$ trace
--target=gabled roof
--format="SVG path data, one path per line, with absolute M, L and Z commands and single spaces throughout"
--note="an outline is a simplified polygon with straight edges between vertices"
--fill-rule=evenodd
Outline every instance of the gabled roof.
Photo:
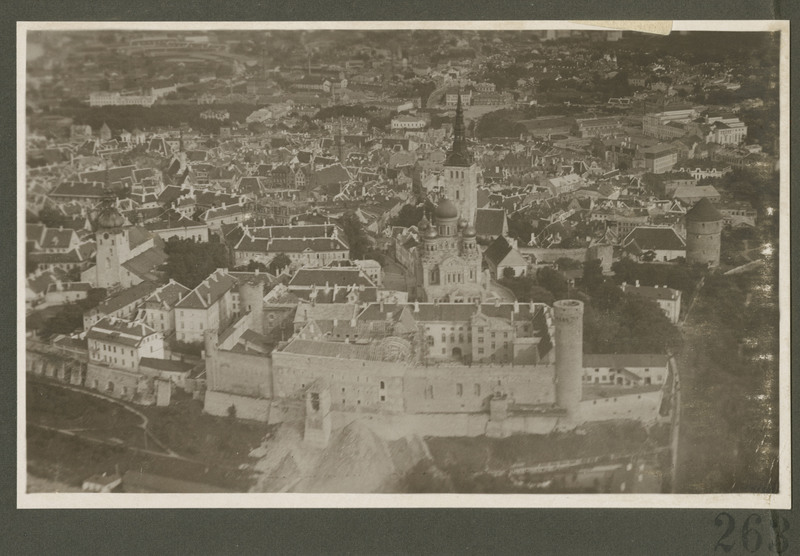
M 66 181 L 58 184 L 49 194 L 50 197 L 63 197 L 92 198 L 103 199 L 109 194 L 104 183 L 99 182 Z
M 295 287 L 309 287 L 314 286 L 323 287 L 327 286 L 332 287 L 335 285 L 342 286 L 360 285 L 367 286 L 375 286 L 358 266 L 351 268 L 302 268 L 298 270 L 292 278 L 288 285 L 290 288 Z
M 166 254 L 160 246 L 154 246 L 123 263 L 122 266 L 130 272 L 140 278 L 146 280 L 153 280 L 158 279 L 157 268 L 166 262 L 167 258 Z
M 503 236 L 499 236 L 492 242 L 483 254 L 485 259 L 496 266 L 500 264 L 506 256 L 511 252 L 512 248 L 511 246 Z
M 115 343 L 133 347 L 138 346 L 145 337 L 156 334 L 155 330 L 143 322 L 139 321 L 129 321 L 112 317 L 105 317 L 91 327 L 87 334 L 87 338 L 102 341 Z
M 685 242 L 672 227 L 637 227 L 627 235 L 622 243 L 626 246 L 634 241 L 641 251 L 655 250 L 685 250 Z
M 124 290 L 115 295 L 108 298 L 100 303 L 91 313 L 104 314 L 111 314 L 122 308 L 142 300 L 158 288 L 158 285 L 152 282 L 145 281 Z
M 228 274 L 224 269 L 218 269 L 213 273 L 182 299 L 177 303 L 176 308 L 181 309 L 206 309 L 218 301 L 226 293 L 235 287 L 238 283 L 236 279 Z
M 163 303 L 170 307 L 174 306 L 180 299 L 191 291 L 190 289 L 171 279 L 167 284 L 161 286 L 157 289 L 145 299 L 145 302 L 154 303 Z
M 475 225 L 477 235 L 482 236 L 486 236 L 491 235 L 498 236 L 502 234 L 504 230 L 505 218 L 505 210 L 501 209 L 482 208 L 477 210 Z

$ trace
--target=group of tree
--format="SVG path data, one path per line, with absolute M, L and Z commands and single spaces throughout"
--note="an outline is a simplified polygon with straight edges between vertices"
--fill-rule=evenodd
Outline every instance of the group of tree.
M 562 272 L 581 264 L 564 260 L 559 271 L 556 267 L 542 267 L 533 275 L 514 277 L 505 274 L 499 283 L 513 292 L 519 301 L 544 303 L 552 305 L 553 301 L 566 298 L 577 298 L 585 302 L 584 325 L 584 351 L 588 353 L 663 353 L 667 350 L 678 350 L 682 342 L 677 326 L 673 325 L 655 302 L 623 291 L 613 280 L 603 274 L 600 260 L 591 260 L 582 264 L 582 276 L 573 287 Z M 641 265 L 646 266 L 666 266 L 662 265 Z M 629 268 L 623 264 L 623 270 Z
M 172 279 L 191 289 L 193 289 L 218 268 L 228 268 L 228 256 L 226 247 L 223 243 L 209 242 L 196 242 L 191 240 L 172 237 L 165 245 L 165 252 L 168 257 L 163 269 L 167 278 Z
M 519 123 L 517 118 L 511 113 L 505 110 L 498 110 L 482 115 L 478 121 L 475 128 L 475 135 L 479 138 L 508 137 L 517 137 L 527 133 L 527 128 L 523 125 Z
M 357 214 L 353 211 L 348 211 L 339 219 L 339 223 L 344 233 L 344 235 L 349 247 L 351 259 L 363 259 L 370 246 L 370 241 Z
M 91 288 L 85 299 L 62 305 L 52 310 L 45 310 L 32 313 L 26 320 L 26 330 L 38 330 L 42 337 L 48 338 L 58 334 L 70 334 L 83 328 L 83 314 L 95 307 L 107 297 L 107 291 L 103 288 Z
M 148 130 L 158 127 L 178 127 L 182 124 L 187 124 L 193 128 L 203 131 L 216 133 L 224 122 L 214 119 L 204 119 L 200 117 L 201 113 L 209 109 L 206 105 L 188 104 L 156 104 L 151 107 L 135 106 L 106 106 L 100 107 L 66 106 L 58 110 L 64 115 L 72 117 L 75 123 L 89 125 L 97 131 L 105 122 L 115 134 L 123 130 L 132 131 L 136 129 Z M 215 104 L 214 109 L 229 111 L 231 121 L 242 121 L 259 106 L 243 103 Z

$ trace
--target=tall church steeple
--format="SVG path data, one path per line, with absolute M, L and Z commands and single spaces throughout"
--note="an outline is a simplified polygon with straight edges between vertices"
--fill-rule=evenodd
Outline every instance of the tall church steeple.
M 472 163 L 472 156 L 467 146 L 465 134 L 466 130 L 463 118 L 463 112 L 461 95 L 459 90 L 457 101 L 456 113 L 453 128 L 454 141 L 446 159 L 446 166 L 470 166 Z

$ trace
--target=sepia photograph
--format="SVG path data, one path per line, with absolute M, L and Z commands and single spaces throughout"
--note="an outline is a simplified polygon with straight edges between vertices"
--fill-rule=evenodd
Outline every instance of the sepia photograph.
M 528 507 L 790 507 L 789 176 L 788 22 L 676 21 L 664 28 L 547 21 L 542 22 L 166 23 L 18 23 L 18 195 L 18 507 L 85 507 L 463 506 Z

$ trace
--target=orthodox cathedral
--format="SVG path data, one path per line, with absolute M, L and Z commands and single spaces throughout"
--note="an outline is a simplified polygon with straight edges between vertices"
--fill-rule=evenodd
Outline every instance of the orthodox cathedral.
M 421 278 L 425 300 L 431 302 L 450 302 L 473 303 L 482 301 L 486 296 L 486 285 L 482 272 L 482 254 L 476 240 L 475 220 L 477 209 L 477 183 L 479 169 L 467 147 L 461 100 L 459 95 L 453 131 L 454 140 L 445 162 L 441 179 L 443 195 L 434 211 L 432 223 L 425 218 L 418 225 L 422 238 L 422 244 L 418 257 L 418 274 Z

